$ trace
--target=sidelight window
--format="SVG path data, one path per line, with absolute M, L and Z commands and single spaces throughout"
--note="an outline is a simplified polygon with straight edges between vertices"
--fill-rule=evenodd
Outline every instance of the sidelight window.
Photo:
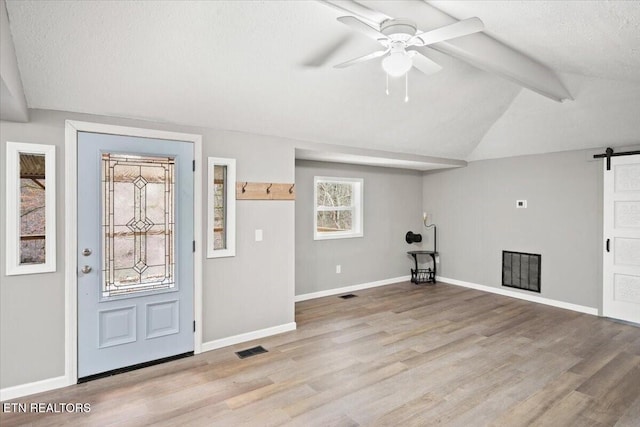
M 236 159 L 208 157 L 208 219 L 207 254 L 208 258 L 228 257 L 235 256 L 235 188 L 236 184 L 235 173 Z
M 26 274 L 52 272 L 56 270 L 56 254 L 55 187 L 55 146 L 49 145 L 7 142 L 6 192 L 7 196 L 6 251 L 6 275 Z

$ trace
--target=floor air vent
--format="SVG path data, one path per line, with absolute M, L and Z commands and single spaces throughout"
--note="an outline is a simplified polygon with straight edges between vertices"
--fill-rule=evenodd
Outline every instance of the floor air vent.
M 507 251 L 503 251 L 502 274 L 502 285 L 508 287 L 516 288 L 540 293 L 541 258 L 541 254 L 533 254 Z
M 345 294 L 347 295 L 343 295 L 338 298 L 347 299 L 358 297 L 356 296 L 358 295 L 352 294 Z
M 236 351 L 236 355 L 241 359 L 247 358 L 256 355 L 268 352 L 268 350 L 267 350 L 261 346 L 251 348 L 237 352 Z

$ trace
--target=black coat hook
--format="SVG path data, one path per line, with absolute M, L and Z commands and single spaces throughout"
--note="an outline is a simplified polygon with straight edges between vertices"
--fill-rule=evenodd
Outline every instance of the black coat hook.
M 248 182 L 244 182 L 246 183 L 242 186 L 242 193 L 245 193 L 246 191 L 246 187 L 248 184 Z
M 295 184 L 291 184 L 293 185 L 290 187 L 288 191 L 289 191 L 289 194 L 292 194 L 293 192 L 293 191 Z
M 270 194 L 271 190 L 270 190 L 273 184 L 271 183 L 266 189 L 266 193 L 269 194 Z

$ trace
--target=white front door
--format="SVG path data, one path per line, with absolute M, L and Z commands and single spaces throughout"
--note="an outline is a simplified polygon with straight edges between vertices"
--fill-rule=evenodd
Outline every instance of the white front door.
M 194 320 L 193 191 L 194 182 L 193 171 L 194 148 L 193 143 L 87 132 L 78 132 L 78 333 L 78 378 L 83 379 L 103 373 L 192 352 L 194 348 L 193 324 Z
M 632 322 L 640 323 L 640 155 L 611 157 L 611 169 L 606 171 L 606 160 L 604 171 L 604 232 L 603 289 L 603 316 Z

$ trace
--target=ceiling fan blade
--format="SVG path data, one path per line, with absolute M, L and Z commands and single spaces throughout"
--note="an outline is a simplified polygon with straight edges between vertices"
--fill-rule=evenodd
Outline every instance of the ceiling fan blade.
M 473 17 L 460 21 L 456 23 L 433 30 L 416 34 L 413 38 L 409 40 L 408 45 L 424 46 L 475 33 L 484 30 L 484 23 L 478 17 Z
M 301 64 L 305 67 L 322 67 L 335 61 L 335 56 L 346 47 L 355 35 L 351 33 L 339 38 L 332 43 L 321 48 L 309 55 L 309 57 Z
M 343 16 L 337 18 L 337 20 L 357 31 L 358 31 L 371 38 L 375 40 L 384 40 L 388 39 L 388 37 L 375 28 L 352 16 Z
M 410 54 L 412 57 L 414 67 L 423 73 L 427 75 L 435 74 L 443 68 L 440 65 L 415 50 L 411 50 Z
M 367 55 L 357 58 L 338 64 L 333 67 L 335 68 L 343 68 L 347 67 L 363 62 L 383 56 L 389 51 L 389 49 L 385 51 L 377 51 Z

